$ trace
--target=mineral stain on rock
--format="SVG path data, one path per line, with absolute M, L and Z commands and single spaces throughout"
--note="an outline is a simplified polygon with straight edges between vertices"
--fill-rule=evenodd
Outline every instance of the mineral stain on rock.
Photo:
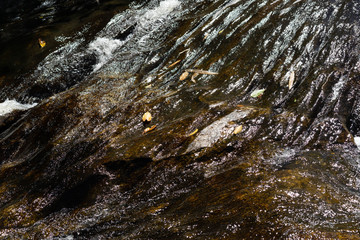
M 335 1 L 326 4 L 316 1 L 179 1 L 175 0 L 123 1 L 114 0 L 89 3 L 81 1 L 53 1 L 31 6 L 19 1 L 29 14 L 18 12 L 11 8 L 0 30 L 0 41 L 7 51 L 0 51 L 0 99 L 2 103 L 11 102 L 27 108 L 0 109 L 0 192 L 0 239 L 233 239 L 359 239 L 360 184 L 359 151 L 353 141 L 360 137 L 359 96 L 359 3 L 355 1 Z M 46 36 L 46 47 L 24 47 L 30 42 L 35 43 L 40 36 Z M 178 81 L 184 72 L 196 77 L 196 81 Z M 16 32 L 10 31 L 12 26 L 28 26 Z M 31 62 L 18 60 L 32 55 Z M 64 12 L 69 14 L 68 18 L 58 18 Z M 15 72 L 5 60 L 15 64 Z M 10 18 L 16 18 L 18 22 L 10 23 Z

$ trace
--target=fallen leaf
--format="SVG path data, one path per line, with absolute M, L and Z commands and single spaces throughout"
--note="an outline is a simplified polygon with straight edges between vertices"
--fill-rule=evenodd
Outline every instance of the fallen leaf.
M 233 133 L 236 134 L 240 133 L 242 130 L 243 126 L 241 125 L 239 126 L 237 126 L 234 131 Z
M 41 48 L 45 47 L 46 43 L 47 42 L 43 41 L 40 37 L 38 40 L 38 42 Z
M 174 66 L 180 62 L 182 60 L 178 60 L 168 66 L 168 68 L 170 68 Z
M 205 32 L 203 40 L 207 40 L 206 39 L 209 35 L 210 34 L 206 33 Z
M 190 51 L 190 48 L 188 48 L 184 50 L 179 53 L 178 55 L 182 55 L 180 54 Z
M 184 71 L 189 72 L 201 74 L 213 75 L 217 75 L 219 73 L 215 72 L 212 72 L 200 69 L 187 69 Z
M 182 81 L 186 79 L 188 77 L 189 73 L 190 72 L 185 71 L 180 77 L 180 79 L 179 77 L 180 81 Z
M 156 125 L 153 125 L 153 126 L 147 128 L 143 131 L 143 135 L 144 134 L 148 132 L 151 131 L 156 128 Z
M 149 113 L 151 112 L 147 112 L 143 115 L 142 120 L 144 122 L 150 122 L 152 118 L 151 114 Z
M 224 29 L 223 29 L 219 31 L 219 34 L 223 33 Z
M 239 107 L 241 108 L 246 106 L 240 104 L 236 106 Z
M 191 81 L 195 83 L 196 83 L 196 82 L 195 78 L 200 74 L 198 73 L 194 73 L 192 77 L 191 76 Z
M 295 71 L 292 71 L 290 75 L 288 86 L 290 90 L 293 86 L 295 78 Z
M 261 97 L 263 94 L 265 90 L 266 89 L 256 89 L 258 90 L 254 90 L 251 94 L 251 97 L 256 98 L 257 97 Z
M 196 134 L 198 131 L 198 129 L 197 129 L 188 135 L 189 137 Z

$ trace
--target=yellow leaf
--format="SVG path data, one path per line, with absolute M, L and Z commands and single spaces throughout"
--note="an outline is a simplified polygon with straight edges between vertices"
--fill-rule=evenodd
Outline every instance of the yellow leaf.
M 45 47 L 46 43 L 47 42 L 43 41 L 40 37 L 38 40 L 38 42 L 41 48 Z
M 198 129 L 196 129 L 196 130 L 189 134 L 188 136 L 190 136 L 195 135 L 198 131 Z
M 292 71 L 290 75 L 288 86 L 290 90 L 293 86 L 295 78 L 295 71 Z
M 179 79 L 182 81 L 186 79 L 188 77 L 189 73 L 190 72 L 185 71 L 180 77 Z
M 186 49 L 180 52 L 178 55 L 180 55 L 186 52 L 190 51 L 189 47 L 188 49 Z
M 156 128 L 156 125 L 153 125 L 153 126 L 147 128 L 143 131 L 143 135 L 144 134 L 148 132 L 151 131 Z
M 192 77 L 191 76 L 191 81 L 195 83 L 196 83 L 196 82 L 195 78 L 200 74 L 198 73 L 194 73 Z
M 152 117 L 150 113 L 151 112 L 147 112 L 143 115 L 142 120 L 143 122 L 147 122 L 145 121 L 150 122 L 152 118 Z
M 190 72 L 200 74 L 215 75 L 219 74 L 216 72 L 207 71 L 202 69 L 186 69 L 186 72 Z
M 243 126 L 241 125 L 239 126 L 237 126 L 234 131 L 233 133 L 236 134 L 240 133 L 242 130 Z
M 176 61 L 167 67 L 170 68 L 174 66 L 180 62 L 182 60 L 178 60 Z
M 261 97 L 263 94 L 265 90 L 266 89 L 256 89 L 258 90 L 254 90 L 251 94 L 251 97 L 256 98 L 257 97 Z

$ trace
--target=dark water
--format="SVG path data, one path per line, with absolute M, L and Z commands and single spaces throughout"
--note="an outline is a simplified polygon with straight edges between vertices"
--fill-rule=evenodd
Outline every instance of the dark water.
M 49 0 L 47 1 L 22 1 L 2 2 L 4 8 L 0 7 L 1 14 L 2 18 L 0 32 L 0 60 L 1 86 L 11 92 L 15 88 L 20 84 L 29 79 L 28 74 L 36 68 L 39 62 L 66 42 L 72 39 L 81 37 L 88 41 L 90 41 L 97 31 L 104 27 L 113 15 L 127 8 L 129 1 L 102 1 L 101 5 L 94 1 L 63 1 Z M 39 37 L 46 42 L 46 48 L 41 49 L 38 42 Z M 0 95 L 3 100 L 12 96 L 8 93 Z
M 1 45 L 6 47 L 0 53 L 1 83 L 0 100 L 14 99 L 22 103 L 38 103 L 34 108 L 2 114 L 0 129 L 0 238 L 9 239 L 285 239 L 360 239 L 359 224 L 360 204 L 359 151 L 354 141 L 360 133 L 359 100 L 359 66 L 360 4 L 355 1 L 242 1 L 234 0 L 204 1 L 150 0 L 146 1 L 105 1 L 100 3 L 68 2 L 52 2 L 48 8 L 18 2 L 26 11 L 10 11 L 1 28 Z M 147 110 L 153 115 L 152 123 L 143 123 L 141 117 Z M 43 49 L 37 45 L 39 36 L 48 43 Z M 183 81 L 178 78 L 186 71 L 190 76 Z M 195 76 L 193 69 L 209 71 Z M 252 96 L 255 90 L 264 90 L 260 96 Z M 144 129 L 153 125 L 157 127 L 145 134 Z M 12 23 L 9 19 L 19 17 L 18 22 Z

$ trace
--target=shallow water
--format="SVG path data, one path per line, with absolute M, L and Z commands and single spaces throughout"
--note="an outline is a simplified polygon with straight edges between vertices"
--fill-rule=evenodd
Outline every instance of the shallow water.
M 359 100 L 359 47 L 358 42 L 360 5 L 355 1 L 332 1 L 328 3 L 317 1 L 204 1 L 151 0 L 147 1 L 107 1 L 70 14 L 66 21 L 55 14 L 48 22 L 33 25 L 31 35 L 9 45 L 8 51 L 31 43 L 33 47 L 12 56 L 10 62 L 33 55 L 32 62 L 20 61 L 18 71 L 7 70 L 2 73 L 0 99 L 14 99 L 23 103 L 38 103 L 32 109 L 4 114 L 1 119 L 0 164 L 0 237 L 5 238 L 74 239 L 186 239 L 339 239 L 358 239 L 360 206 L 359 183 L 359 153 L 353 137 L 360 135 Z M 149 110 L 154 118 L 150 123 L 142 123 L 141 116 Z M 42 49 L 37 46 L 38 35 L 49 44 Z M 1 52 L 1 66 L 6 70 L 6 52 Z M 263 95 L 252 97 L 254 91 L 262 89 Z M 154 125 L 154 130 L 144 134 L 144 129 Z M 185 71 L 190 75 L 184 80 L 179 79 Z M 235 135 L 234 130 L 240 125 L 243 129 Z M 36 16 L 45 13 L 39 10 Z M 10 41 L 2 36 L 1 41 Z

